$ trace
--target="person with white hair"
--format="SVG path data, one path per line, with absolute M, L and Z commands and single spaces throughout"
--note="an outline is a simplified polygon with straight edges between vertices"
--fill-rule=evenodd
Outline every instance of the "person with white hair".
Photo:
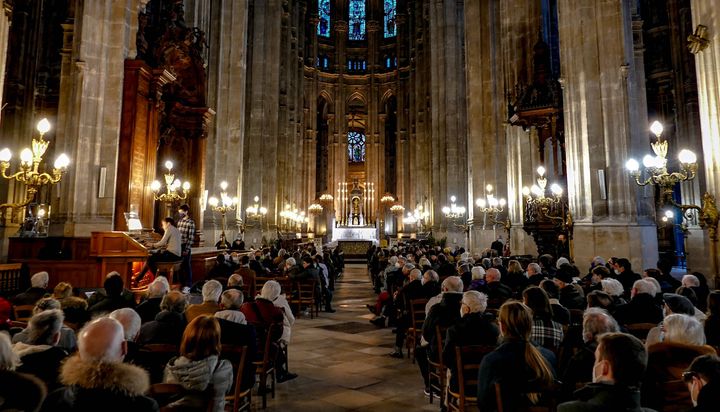
M 698 306 L 701 310 L 706 310 L 707 300 L 710 291 L 707 285 L 707 282 L 703 282 L 705 279 L 703 275 L 695 271 L 694 274 L 688 274 L 683 277 L 681 283 L 682 287 L 690 288 L 695 294 L 697 298 Z M 702 276 L 703 281 L 699 280 Z
M 203 285 L 202 289 L 203 303 L 190 305 L 186 310 L 186 319 L 188 323 L 194 319 L 194 318 L 203 314 L 212 315 L 220 309 L 219 300 L 223 290 L 221 283 L 215 280 L 209 280 Z
M 631 292 L 631 300 L 626 304 L 618 306 L 613 315 L 620 325 L 624 325 L 638 323 L 652 323 L 656 324 L 662 321 L 663 316 L 662 311 L 655 298 L 656 290 L 654 284 L 643 279 L 634 282 Z
M 109 317 L 120 322 L 123 327 L 125 339 L 127 343 L 127 353 L 125 359 L 126 362 L 133 363 L 141 346 L 136 341 L 138 337 L 141 326 L 141 318 L 135 310 L 128 308 L 122 308 L 114 311 L 109 314 Z
M 154 320 L 156 315 L 160 312 L 160 304 L 163 298 L 169 291 L 169 284 L 166 277 L 160 276 L 151 282 L 147 291 L 147 298 L 134 309 L 139 315 L 142 323 L 145 323 Z
M 240 310 L 244 301 L 243 293 L 239 290 L 235 289 L 227 289 L 221 296 L 221 304 L 222 310 L 216 312 L 214 316 L 218 321 L 221 332 L 220 336 L 222 344 L 234 345 L 247 347 L 247 351 L 241 390 L 245 390 L 254 386 L 255 380 L 255 367 L 252 366 L 252 362 L 256 359 L 256 353 L 257 349 L 255 328 L 252 325 L 248 325 L 244 314 Z
M 265 283 L 265 284 L 261 290 L 260 297 L 273 303 L 275 306 L 283 311 L 283 332 L 280 340 L 285 342 L 285 344 L 289 344 L 291 338 L 292 328 L 295 322 L 295 318 L 286 297 L 282 292 L 281 285 L 275 281 L 270 281 Z
M 25 291 L 15 296 L 11 301 L 14 306 L 29 305 L 35 305 L 37 301 L 49 294 L 48 288 L 49 280 L 49 276 L 48 272 L 43 271 L 34 274 L 30 279 L 31 287 Z
M 714 348 L 705 345 L 705 337 L 702 324 L 692 316 L 678 313 L 667 316 L 663 321 L 664 336 L 661 342 L 648 346 L 648 365 L 644 380 L 641 387 L 643 405 L 660 411 L 666 405 L 677 405 L 680 409 L 692 406 L 688 392 L 684 391 L 680 393 L 664 390 L 665 385 L 669 382 L 682 380 L 682 372 L 687 369 L 694 359 L 700 356 L 708 354 L 716 354 Z
M 4 410 L 31 411 L 35 411 L 39 410 L 47 394 L 45 386 L 41 381 L 33 376 L 16 372 L 15 370 L 20 363 L 20 360 L 12 349 L 12 345 L 8 334 L 4 332 L 0 332 L 0 396 L 1 402 L 0 407 Z
M 451 372 L 450 389 L 454 391 L 458 391 L 457 382 L 457 366 L 455 352 L 455 348 L 459 346 L 480 345 L 497 346 L 499 335 L 498 327 L 493 322 L 493 316 L 484 314 L 487 307 L 488 296 L 477 291 L 468 291 L 463 294 L 461 302 L 461 319 L 448 328 L 442 350 L 444 366 L 446 364 Z M 426 390 L 429 396 L 429 387 Z
M 64 388 L 50 394 L 44 403 L 43 410 L 62 412 L 101 410 L 105 412 L 127 411 L 138 412 L 153 412 L 159 410 L 156 401 L 143 395 L 150 389 L 150 381 L 148 373 L 142 368 L 122 362 L 128 350 L 123 328 L 117 320 L 104 316 L 89 323 L 79 332 L 78 353 L 67 360 L 63 365 L 60 373 Z
M 46 384 L 49 390 L 53 390 L 60 385 L 58 374 L 59 367 L 68 355 L 65 350 L 57 346 L 60 340 L 60 331 L 62 327 L 64 318 L 63 312 L 58 309 L 49 309 L 33 315 L 28 324 L 28 338 L 26 342 L 18 342 L 13 345 L 13 349 L 22 364 L 15 370 L 21 373 L 26 373 L 36 376 Z
M 220 301 L 221 310 L 215 312 L 214 316 L 217 318 L 243 325 L 247 323 L 244 315 L 240 310 L 244 300 L 244 297 L 242 292 L 236 289 L 229 289 L 222 293 Z
M 438 295 L 441 291 L 439 276 L 437 272 L 431 269 L 424 272 L 421 280 L 423 291 L 423 296 L 428 299 Z
M 622 305 L 628 302 L 623 298 L 624 292 L 623 284 L 616 279 L 612 278 L 605 278 L 600 281 L 601 290 L 611 296 L 613 300 L 613 305 L 615 306 Z
M 543 274 L 542 269 L 538 263 L 533 262 L 529 263 L 526 269 L 526 273 L 528 277 L 528 285 L 540 286 L 540 283 L 544 280 L 548 278 Z
M 497 309 L 507 300 L 511 298 L 512 294 L 512 290 L 508 286 L 501 282 L 502 275 L 500 270 L 495 267 L 487 269 L 485 277 L 486 285 L 478 290 L 484 293 L 488 296 L 490 307 Z
M 60 339 L 57 346 L 65 350 L 69 353 L 74 352 L 77 348 L 77 344 L 75 332 L 70 328 L 62 324 L 60 332 Z M 34 315 L 47 310 L 62 309 L 61 304 L 59 301 L 53 298 L 42 298 L 36 303 L 32 313 Z M 29 343 L 29 326 L 21 331 L 12 336 L 12 342 L 15 343 Z

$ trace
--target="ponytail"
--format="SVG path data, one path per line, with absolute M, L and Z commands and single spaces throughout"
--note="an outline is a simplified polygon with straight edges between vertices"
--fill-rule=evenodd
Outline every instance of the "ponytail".
M 528 366 L 535 374 L 535 380 L 543 387 L 550 386 L 554 381 L 554 375 L 547 361 L 538 349 L 531 342 L 526 342 L 525 347 L 525 352 L 524 354 L 525 362 Z M 540 400 L 540 393 L 528 393 L 527 395 L 530 401 L 535 404 Z

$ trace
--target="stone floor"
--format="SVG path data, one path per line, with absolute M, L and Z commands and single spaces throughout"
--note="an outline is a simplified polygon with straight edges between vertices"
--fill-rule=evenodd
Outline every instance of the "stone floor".
M 277 385 L 276 399 L 268 398 L 268 411 L 303 411 L 318 410 L 323 412 L 346 411 L 439 411 L 437 397 L 431 406 L 423 393 L 423 383 L 416 364 L 407 359 L 397 359 L 389 357 L 394 341 L 394 336 L 389 329 L 377 329 L 367 321 L 373 317 L 364 306 L 375 301 L 365 266 L 355 264 L 346 266 L 346 271 L 336 288 L 333 307 L 338 311 L 333 314 L 321 313 L 319 318 L 301 317 L 295 323 L 290 349 L 290 370 L 299 375 L 297 379 Z M 261 405 L 259 397 L 253 396 L 254 408 L 259 411 Z

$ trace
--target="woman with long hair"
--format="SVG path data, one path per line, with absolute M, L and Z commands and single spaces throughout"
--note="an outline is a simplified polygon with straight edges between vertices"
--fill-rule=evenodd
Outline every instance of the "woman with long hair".
M 558 351 L 565 335 L 561 324 L 553 320 L 553 311 L 548 296 L 544 290 L 538 287 L 533 286 L 524 290 L 523 295 L 523 303 L 529 307 L 532 311 L 533 323 L 530 339 L 532 342 L 554 352 Z
M 209 384 L 213 386 L 214 393 L 213 400 L 215 412 L 220 412 L 224 411 L 226 393 L 230 390 L 233 379 L 233 371 L 232 366 L 228 360 L 220 359 L 221 345 L 220 335 L 221 331 L 219 323 L 214 317 L 207 315 L 200 315 L 192 320 L 187 326 L 182 337 L 180 348 L 180 356 L 170 360 L 165 369 L 164 378 L 164 383 L 176 383 L 182 385 L 186 390 L 201 392 L 206 390 Z M 201 397 L 189 395 L 175 402 L 172 406 L 185 407 L 203 407 Z
M 552 352 L 544 348 L 535 346 L 531 341 L 533 322 L 532 310 L 521 302 L 509 301 L 501 306 L 498 315 L 499 326 L 502 344 L 494 351 L 483 358 L 479 371 L 478 394 L 478 404 L 481 411 L 496 411 L 497 407 L 495 384 L 500 384 L 503 410 L 516 410 L 539 402 L 541 391 L 554 383 L 555 377 L 554 365 L 556 360 Z

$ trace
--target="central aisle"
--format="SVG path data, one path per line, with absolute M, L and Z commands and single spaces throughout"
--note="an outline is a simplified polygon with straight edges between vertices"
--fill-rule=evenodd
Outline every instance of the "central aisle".
M 318 410 L 323 412 L 340 411 L 439 411 L 438 398 L 430 405 L 423 393 L 423 383 L 417 366 L 408 359 L 396 359 L 388 356 L 394 344 L 394 335 L 389 328 L 378 329 L 367 321 L 373 317 L 364 306 L 369 303 L 374 303 L 375 297 L 368 278 L 366 265 L 348 264 L 344 275 L 336 286 L 334 301 L 335 314 L 321 313 L 319 318 L 312 319 L 304 317 L 298 319 L 294 327 L 289 351 L 290 371 L 299 374 L 298 378 L 278 385 L 275 401 L 268 398 L 268 411 L 303 411 Z M 253 403 L 259 409 L 260 397 L 254 396 Z

